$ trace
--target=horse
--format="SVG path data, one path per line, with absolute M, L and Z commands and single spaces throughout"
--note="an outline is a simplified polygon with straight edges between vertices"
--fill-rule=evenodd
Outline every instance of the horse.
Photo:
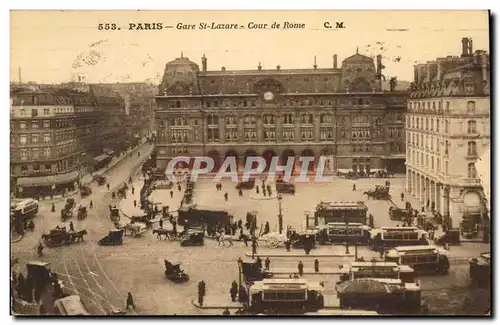
M 225 248 L 225 243 L 228 242 L 229 244 L 229 246 L 233 246 L 233 239 L 231 235 L 223 233 L 221 233 L 218 237 L 218 245 L 222 244 Z
M 155 229 L 153 230 L 153 234 L 157 234 L 157 238 L 160 240 L 161 240 L 161 236 L 165 236 L 165 239 L 163 240 L 168 240 L 166 239 L 172 240 L 176 238 L 175 234 L 173 230 L 169 230 L 160 228 L 159 229 Z
M 83 236 L 88 234 L 86 230 L 81 230 L 76 232 L 71 233 L 71 242 L 77 242 L 84 241 L 84 240 Z

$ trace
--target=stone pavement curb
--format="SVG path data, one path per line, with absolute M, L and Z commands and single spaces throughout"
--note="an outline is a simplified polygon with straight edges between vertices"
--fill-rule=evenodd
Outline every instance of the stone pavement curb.
M 197 301 L 193 299 L 191 301 L 194 306 L 201 309 L 226 309 L 224 308 L 231 309 L 238 309 L 243 308 L 243 304 L 238 302 L 234 302 L 234 303 L 230 305 L 228 304 L 206 304 L 204 298 L 204 302 L 203 306 L 200 306 Z
M 254 254 L 255 257 L 303 257 L 307 258 L 322 257 L 354 257 L 354 254 L 314 254 L 312 253 L 308 255 L 304 254 L 306 253 L 301 254 L 291 253 L 290 254 L 284 253 L 271 253 L 269 254 Z M 250 257 L 252 257 L 252 253 L 246 253 L 245 256 Z

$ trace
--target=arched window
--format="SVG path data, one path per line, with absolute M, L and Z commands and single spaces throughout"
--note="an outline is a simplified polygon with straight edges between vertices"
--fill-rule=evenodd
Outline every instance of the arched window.
M 467 133 L 470 134 L 476 134 L 477 132 L 477 125 L 476 121 L 472 120 L 471 120 L 467 122 Z

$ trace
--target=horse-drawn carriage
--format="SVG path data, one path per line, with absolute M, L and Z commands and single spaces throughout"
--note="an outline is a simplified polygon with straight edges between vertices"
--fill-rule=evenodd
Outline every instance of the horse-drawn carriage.
M 65 205 L 63 209 L 61 209 L 61 218 L 62 222 L 63 222 L 72 217 L 73 217 L 73 211 L 76 206 L 75 200 L 72 198 L 67 198 Z
M 87 207 L 85 206 L 79 206 L 78 209 L 77 218 L 78 220 L 82 220 L 86 218 L 88 213 L 87 211 Z
M 188 230 L 181 238 L 181 243 L 180 241 L 181 246 L 203 246 L 204 244 L 204 233 L 203 231 L 193 230 Z
M 80 193 L 82 197 L 85 197 L 90 195 L 91 193 L 92 195 L 92 190 L 90 186 L 88 185 L 82 185 L 80 188 Z
M 123 227 L 124 233 L 126 235 L 128 235 L 133 237 L 137 237 L 141 236 L 146 232 L 148 227 L 147 227 L 145 223 L 139 222 L 131 222 Z
M 107 181 L 106 177 L 105 177 L 101 175 L 94 175 L 93 178 L 93 180 L 97 182 L 98 186 L 106 185 Z
M 268 233 L 264 235 L 260 236 L 258 240 L 267 244 L 268 247 L 273 248 L 277 248 L 281 246 L 283 246 L 287 239 L 286 234 L 281 234 L 278 232 L 271 232 L 273 233 Z
M 147 215 L 144 215 L 140 216 L 132 216 L 130 219 L 131 223 L 141 223 L 145 225 L 147 228 L 152 227 L 153 222 L 151 221 L 151 217 Z
M 292 248 L 301 248 L 309 250 L 316 248 L 316 231 L 307 230 L 302 232 L 293 234 L 290 239 L 291 243 Z
M 109 208 L 110 210 L 110 217 L 111 221 L 116 222 L 118 222 L 120 220 L 120 216 L 119 209 L 115 206 L 111 206 L 110 204 Z
M 104 246 L 111 245 L 120 245 L 124 242 L 123 241 L 124 230 L 120 229 L 121 230 L 113 230 L 109 231 L 108 235 L 102 238 L 98 241 L 98 245 Z
M 411 216 L 411 211 L 409 210 L 403 209 L 396 207 L 393 206 L 389 207 L 389 215 L 391 220 L 407 222 Z
M 384 186 L 376 185 L 375 189 L 374 190 L 370 190 L 363 192 L 363 194 L 368 196 L 368 198 L 370 198 L 378 200 L 386 200 L 390 199 L 389 188 L 389 186 Z
M 289 193 L 293 195 L 295 194 L 296 189 L 294 184 L 289 182 L 286 182 L 282 180 L 277 180 L 276 183 L 276 191 L 279 193 Z
M 73 231 L 67 231 L 66 227 L 58 227 L 57 227 L 42 235 L 42 239 L 47 247 L 54 247 L 64 245 L 69 245 L 76 242 L 83 241 L 83 236 L 87 234 L 87 230 Z
M 180 267 L 180 263 L 172 263 L 165 259 L 164 261 L 165 265 L 165 277 L 170 280 L 177 283 L 180 283 L 189 281 L 189 277 Z
M 236 189 L 250 189 L 254 188 L 255 184 L 255 179 L 248 179 L 250 180 L 238 182 L 236 186 Z

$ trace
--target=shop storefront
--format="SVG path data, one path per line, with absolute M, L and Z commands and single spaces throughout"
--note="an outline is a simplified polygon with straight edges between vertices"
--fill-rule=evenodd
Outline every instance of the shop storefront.
M 59 195 L 67 192 L 68 191 L 72 191 L 78 188 L 78 184 L 79 174 L 77 170 L 69 173 L 35 177 L 17 177 L 15 197 L 26 198 L 31 198 L 44 197 L 54 195 Z

